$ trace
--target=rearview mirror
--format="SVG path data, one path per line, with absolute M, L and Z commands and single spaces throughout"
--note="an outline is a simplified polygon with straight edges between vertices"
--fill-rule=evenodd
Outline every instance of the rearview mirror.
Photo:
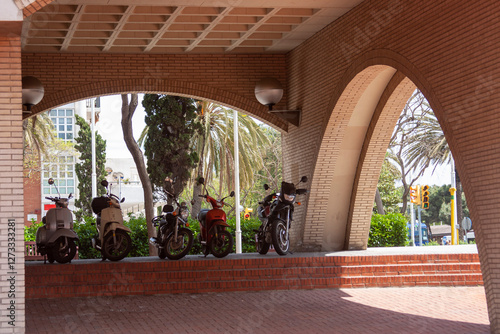
M 101 183 L 102 186 L 107 187 L 108 185 L 108 181 L 106 180 L 102 180 Z
M 55 184 L 54 183 L 54 179 L 53 178 L 49 178 L 48 180 L 48 184 L 51 185 Z
M 305 183 L 306 181 L 307 183 L 308 178 L 307 180 L 307 176 L 303 176 L 300 181 L 301 182 Z
M 199 179 L 197 180 L 199 184 L 204 184 L 205 181 L 203 177 L 199 177 L 201 178 L 197 178 Z
M 235 193 L 236 192 L 232 191 L 231 190 L 230 197 L 234 197 Z
M 264 184 L 264 189 L 267 191 L 269 189 L 269 185 L 268 184 Z

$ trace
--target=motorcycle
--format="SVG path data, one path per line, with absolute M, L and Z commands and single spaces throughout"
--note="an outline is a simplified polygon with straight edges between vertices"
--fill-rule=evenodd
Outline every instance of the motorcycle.
M 119 199 L 116 195 L 112 194 L 107 181 L 103 180 L 101 183 L 102 186 L 106 187 L 107 191 L 106 195 L 99 197 L 93 198 L 91 205 L 93 212 L 97 215 L 96 224 L 97 235 L 92 240 L 92 247 L 102 252 L 102 261 L 107 259 L 114 261 L 119 261 L 128 255 L 132 247 L 132 240 L 128 233 L 131 233 L 131 230 L 123 224 L 123 217 L 120 204 L 124 202 L 126 198 Z
M 189 253 L 193 245 L 194 237 L 192 231 L 187 228 L 189 225 L 187 221 L 189 215 L 189 211 L 185 202 L 178 203 L 176 196 L 167 192 L 167 194 L 173 198 L 177 208 L 176 210 L 172 205 L 164 205 L 162 211 L 164 214 L 156 217 L 152 219 L 153 225 L 158 228 L 156 238 L 150 238 L 150 243 L 158 248 L 158 255 L 160 259 L 165 259 L 167 257 L 172 260 L 176 260 L 180 259 Z
M 48 181 L 49 185 L 53 185 L 58 193 L 58 197 L 44 197 L 54 202 L 56 207 L 49 209 L 45 217 L 42 218 L 43 225 L 37 229 L 36 236 L 36 242 L 38 253 L 44 256 L 44 263 L 48 260 L 50 264 L 55 261 L 62 263 L 68 263 L 76 256 L 76 246 L 75 241 L 79 239 L 77 235 L 73 230 L 73 216 L 71 212 L 68 208 L 69 201 L 72 197 L 72 194 L 69 194 L 68 198 L 62 198 L 57 187 L 51 177 Z
M 226 221 L 226 214 L 222 209 L 225 205 L 224 200 L 228 197 L 234 197 L 234 190 L 229 195 L 219 200 L 214 199 L 209 194 L 205 187 L 206 195 L 197 195 L 200 197 L 205 198 L 207 202 L 211 204 L 212 209 L 202 209 L 198 214 L 197 219 L 200 225 L 200 232 L 198 235 L 198 240 L 202 246 L 202 248 L 205 258 L 208 254 L 212 253 L 215 257 L 222 258 L 226 256 L 232 251 L 234 242 L 232 235 L 225 229 L 229 226 Z M 201 178 L 197 181 L 201 184 L 204 184 L 204 179 Z
M 261 225 L 257 231 L 257 251 L 263 255 L 267 253 L 271 244 L 273 245 L 276 252 L 280 255 L 286 255 L 289 251 L 290 244 L 289 235 L 289 230 L 293 220 L 294 204 L 301 204 L 295 202 L 297 195 L 307 194 L 307 189 L 295 189 L 298 184 L 307 182 L 307 177 L 303 176 L 297 184 L 289 183 L 283 181 L 281 184 L 281 189 L 279 193 L 273 193 L 265 197 L 262 202 L 259 202 L 258 215 L 261 221 Z M 270 188 L 266 183 L 264 187 L 266 191 Z

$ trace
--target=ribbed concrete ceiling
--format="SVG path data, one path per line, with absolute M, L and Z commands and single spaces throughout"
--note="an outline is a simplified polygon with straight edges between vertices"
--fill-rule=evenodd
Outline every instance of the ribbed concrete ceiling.
M 183 1 L 151 0 L 136 1 L 130 0 L 62 0 L 51 3 L 38 12 L 25 19 L 23 26 L 23 52 L 143 53 L 176 54 L 198 54 L 202 53 L 219 54 L 244 53 L 286 53 L 364 0 L 327 0 L 305 1 L 288 0 L 268 1 L 247 1 L 233 0 L 219 1 L 187 0 Z

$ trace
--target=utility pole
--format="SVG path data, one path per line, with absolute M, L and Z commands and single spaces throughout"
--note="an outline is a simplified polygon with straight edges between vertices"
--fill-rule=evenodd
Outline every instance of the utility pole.
M 238 130 L 239 126 L 238 119 L 238 111 L 234 110 L 233 116 L 234 128 L 234 157 L 235 181 L 234 179 L 235 187 L 235 201 L 236 223 L 236 230 L 235 234 L 236 238 L 236 254 L 242 253 L 242 243 L 240 215 L 240 202 L 239 169 L 239 138 Z
M 97 196 L 97 188 L 96 167 L 96 147 L 95 149 L 96 144 L 95 131 L 95 98 L 91 98 L 90 100 L 91 106 L 91 135 L 92 157 L 92 191 L 92 198 L 98 197 Z

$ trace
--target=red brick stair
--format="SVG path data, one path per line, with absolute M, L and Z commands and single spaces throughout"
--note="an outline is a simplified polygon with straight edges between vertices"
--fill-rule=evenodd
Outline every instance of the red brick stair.
M 154 257 L 144 258 L 129 258 L 119 262 L 101 262 L 97 260 L 81 260 L 63 265 L 57 264 L 45 265 L 41 262 L 31 262 L 26 264 L 26 299 L 45 298 L 154 294 L 185 293 L 290 289 L 343 288 L 411 286 L 459 286 L 483 284 L 478 255 L 474 254 L 381 255 L 377 256 L 323 256 L 307 255 L 279 257 L 275 255 L 264 256 L 232 254 L 225 259 L 205 258 L 191 256 L 179 261 L 160 260 Z

